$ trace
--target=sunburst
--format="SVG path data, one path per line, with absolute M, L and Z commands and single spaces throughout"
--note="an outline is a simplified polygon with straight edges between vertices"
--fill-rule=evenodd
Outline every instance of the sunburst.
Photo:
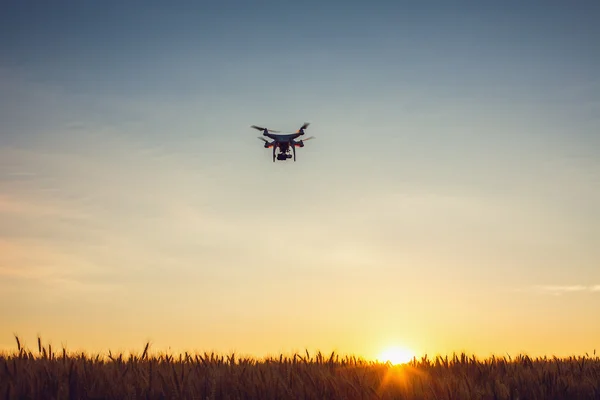
M 411 350 L 405 348 L 399 347 L 390 347 L 383 351 L 378 358 L 381 362 L 388 362 L 394 365 L 405 364 L 411 361 L 415 355 Z

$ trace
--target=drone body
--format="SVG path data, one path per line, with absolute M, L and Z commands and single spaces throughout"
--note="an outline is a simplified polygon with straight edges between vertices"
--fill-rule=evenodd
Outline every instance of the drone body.
M 263 136 L 272 139 L 271 143 L 263 137 L 257 137 L 265 142 L 264 147 L 273 149 L 273 163 L 275 159 L 283 161 L 293 157 L 293 160 L 296 161 L 296 147 L 304 147 L 304 141 L 315 138 L 312 136 L 302 140 L 295 140 L 299 137 L 305 134 L 304 130 L 308 127 L 309 123 L 305 123 L 296 133 L 282 134 L 278 131 L 271 130 L 254 125 L 250 126 L 253 128 L 263 132 Z M 277 155 L 277 149 L 279 149 L 279 153 Z M 289 153 L 291 148 L 292 154 Z

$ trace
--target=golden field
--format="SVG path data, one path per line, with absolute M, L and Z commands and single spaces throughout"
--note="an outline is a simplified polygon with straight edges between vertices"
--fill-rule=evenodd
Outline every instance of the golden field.
M 183 354 L 176 356 L 165 354 L 150 354 L 148 344 L 140 354 L 99 355 L 75 354 L 63 349 L 57 351 L 50 346 L 44 346 L 39 338 L 36 352 L 22 348 L 17 337 L 17 351 L 0 355 L 0 397 L 6 399 L 220 399 L 492 399 L 600 399 L 600 359 L 597 355 L 565 358 L 532 358 L 525 356 L 480 359 L 462 354 L 430 359 L 426 356 L 401 365 L 367 361 L 359 358 L 329 354 L 299 354 L 261 359 L 239 358 L 235 355 L 199 354 Z

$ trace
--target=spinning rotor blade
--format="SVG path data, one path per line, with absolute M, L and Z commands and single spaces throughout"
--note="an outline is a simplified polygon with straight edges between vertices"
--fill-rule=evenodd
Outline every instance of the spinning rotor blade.
M 304 132 L 302 131 L 308 127 L 311 124 L 307 122 L 305 123 L 304 123 L 300 129 L 295 133 L 297 133 Z
M 275 143 L 276 142 L 270 142 L 263 137 L 258 137 L 258 139 L 259 139 L 265 142 L 264 148 L 269 148 L 274 147 Z
M 315 138 L 316 137 L 312 136 L 298 141 L 294 141 L 294 148 L 297 147 L 304 147 L 304 143 L 306 140 L 310 140 Z
M 251 125 L 251 128 L 253 128 L 257 130 L 265 132 L 263 131 L 267 130 L 269 132 L 280 133 L 280 131 L 272 130 L 254 125 Z

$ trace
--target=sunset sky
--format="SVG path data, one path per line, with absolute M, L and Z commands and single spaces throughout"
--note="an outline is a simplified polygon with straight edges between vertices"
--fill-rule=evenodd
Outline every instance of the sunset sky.
M 155 2 L 11 2 L 0 7 L 0 349 L 15 349 L 14 333 L 33 349 L 37 334 L 54 346 L 95 351 L 141 350 L 148 339 L 154 350 L 235 352 L 257 356 L 305 350 L 335 351 L 374 358 L 390 346 L 405 347 L 419 355 L 465 351 L 477 354 L 579 355 L 600 348 L 600 35 L 599 2 L 464 2 L 287 2 L 283 1 Z M 292 132 L 308 121 L 307 134 L 317 136 L 297 152 L 297 162 L 274 162 L 251 124 Z

